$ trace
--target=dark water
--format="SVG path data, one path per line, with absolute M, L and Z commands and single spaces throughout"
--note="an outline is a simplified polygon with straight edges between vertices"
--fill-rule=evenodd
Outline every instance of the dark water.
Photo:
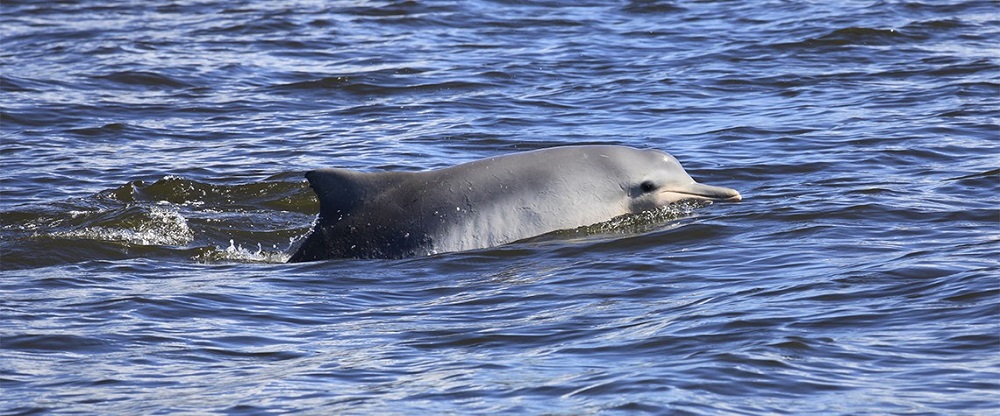
M 0 192 L 0 383 L 3 413 L 154 414 L 158 413 L 535 414 L 996 414 L 1000 402 L 1000 9 L 996 1 L 709 2 L 695 1 L 247 2 L 164 1 L 46 2 L 5 0 L 0 7 L 2 118 Z M 744 202 L 681 210 L 677 216 L 607 224 L 487 250 L 396 261 L 338 261 L 282 265 L 319 209 L 301 174 L 317 167 L 414 170 L 434 168 L 516 151 L 579 143 L 606 143 L 659 148 L 677 156 L 697 180 L 742 191 Z

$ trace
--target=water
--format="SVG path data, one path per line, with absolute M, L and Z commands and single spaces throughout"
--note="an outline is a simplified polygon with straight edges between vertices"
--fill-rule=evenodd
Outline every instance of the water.
M 65 413 L 580 414 L 607 413 L 702 414 L 992 414 L 1000 407 L 1000 168 L 999 6 L 993 1 L 705 2 L 312 2 L 47 2 L 5 1 L 0 7 L 2 117 L 0 121 L 0 291 L 0 408 L 7 414 Z M 580 143 L 622 144 L 670 151 L 701 182 L 738 189 L 744 202 L 682 208 L 677 215 L 633 218 L 490 249 L 403 260 L 283 264 L 319 209 L 301 174 L 316 167 L 410 170 L 431 169 L 517 151 Z

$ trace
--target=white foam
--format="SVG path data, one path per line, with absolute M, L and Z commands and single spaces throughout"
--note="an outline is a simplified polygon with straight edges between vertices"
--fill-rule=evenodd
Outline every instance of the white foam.
M 272 250 L 264 250 L 259 242 L 257 245 L 256 250 L 245 248 L 241 245 L 237 245 L 234 240 L 230 239 L 229 246 L 225 248 L 217 247 L 217 249 L 196 256 L 194 260 L 208 263 L 211 262 L 235 262 L 258 263 L 285 263 L 290 257 L 286 250 L 279 249 L 276 245 L 272 246 Z
M 67 238 L 90 239 L 94 240 L 120 242 L 135 245 L 151 246 L 156 245 L 183 245 L 191 242 L 195 235 L 188 225 L 186 220 L 177 210 L 170 206 L 149 206 L 144 213 L 148 218 L 138 222 L 135 228 L 122 227 L 94 226 L 53 233 L 57 236 Z

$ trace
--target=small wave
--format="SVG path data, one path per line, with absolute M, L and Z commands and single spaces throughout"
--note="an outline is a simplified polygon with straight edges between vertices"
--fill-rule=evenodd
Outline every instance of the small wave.
M 315 219 L 315 200 L 304 183 L 272 179 L 261 182 L 232 185 L 212 184 L 171 176 L 153 182 L 133 181 L 114 189 L 106 190 L 87 198 L 77 198 L 41 205 L 24 205 L 2 213 L 0 226 L 0 249 L 5 251 L 4 266 L 19 268 L 111 258 L 160 257 L 201 261 L 284 262 L 295 239 L 307 233 L 309 221 Z M 236 245 L 233 240 L 258 244 L 257 250 Z M 39 249 L 57 253 L 59 255 L 37 256 Z
M 916 40 L 917 36 L 894 29 L 879 29 L 860 27 L 849 27 L 835 30 L 824 35 L 806 41 L 807 44 L 817 45 L 890 45 L 909 41 Z
M 0 90 L 7 92 L 34 92 L 38 90 L 32 87 L 28 87 L 27 82 L 22 82 L 19 80 L 15 80 L 15 78 L 4 76 L 0 76 Z
M 672 2 L 661 1 L 657 0 L 630 0 L 622 9 L 625 13 L 640 14 L 654 14 L 677 13 L 686 11 L 687 9 Z
M 252 21 L 211 28 L 204 29 L 192 32 L 192 36 L 241 35 L 259 35 L 263 33 L 278 33 L 293 32 L 298 29 L 298 25 L 291 21 L 275 16 L 258 19 Z
M 79 128 L 66 130 L 66 132 L 83 136 L 93 137 L 111 134 L 122 133 L 128 126 L 122 123 L 109 123 L 101 126 L 102 127 Z
M 638 213 L 622 215 L 600 223 L 580 227 L 573 229 L 556 231 L 540 236 L 527 239 L 526 241 L 575 240 L 603 239 L 611 237 L 617 237 L 643 234 L 670 227 L 674 221 L 692 216 L 697 209 L 712 203 L 706 202 L 686 201 L 672 204 L 653 210 L 645 211 Z
M 339 10 L 340 13 L 360 18 L 397 21 L 401 19 L 415 19 L 426 20 L 435 17 L 451 13 L 460 9 L 451 5 L 446 5 L 428 4 L 425 2 L 407 0 L 401 1 L 384 2 L 387 4 L 363 5 L 359 6 L 345 7 Z
M 192 85 L 177 79 L 162 74 L 143 71 L 122 71 L 94 77 L 100 79 L 102 79 L 125 85 L 151 87 L 187 88 L 192 86 Z
M 663 227 L 672 221 L 692 216 L 696 209 L 712 204 L 709 201 L 703 202 L 687 201 L 673 204 L 656 209 L 617 217 L 608 221 L 578 229 L 593 234 L 639 234 L 652 231 Z
M 773 48 L 783 51 L 791 51 L 803 49 L 811 49 L 827 47 L 870 46 L 888 46 L 923 40 L 929 35 L 909 29 L 896 29 L 892 28 L 882 29 L 859 27 L 848 27 L 833 30 L 827 33 L 798 41 L 775 43 L 761 50 L 759 45 L 752 45 L 743 49 L 748 53 L 767 53 L 767 48 Z
M 490 86 L 490 84 L 458 80 L 424 83 L 412 83 L 400 84 L 400 80 L 388 78 L 382 79 L 365 78 L 363 83 L 359 77 L 351 76 L 335 76 L 276 85 L 271 88 L 278 91 L 301 91 L 334 90 L 354 95 L 366 96 L 375 95 L 391 95 L 408 93 L 465 90 L 471 90 Z
M 194 238 L 194 233 L 188 225 L 187 220 L 174 208 L 167 206 L 130 206 L 119 212 L 112 213 L 96 212 L 89 213 L 75 212 L 70 212 L 70 216 L 77 217 L 87 215 L 98 218 L 98 225 L 87 226 L 71 230 L 54 232 L 52 236 L 63 238 L 80 239 L 89 239 L 102 241 L 127 243 L 131 245 L 154 246 L 176 246 L 190 243 Z M 100 221 L 104 217 L 108 217 L 108 221 Z
M 219 185 L 196 181 L 174 176 L 167 176 L 152 183 L 144 181 L 133 181 L 114 189 L 104 191 L 98 195 L 98 199 L 134 203 L 139 202 L 154 203 L 167 202 L 179 205 L 200 205 L 229 210 L 250 210 L 273 209 L 285 211 L 314 212 L 318 209 L 311 191 L 299 182 L 270 181 L 233 185 Z
M 281 90 L 302 90 L 325 89 L 334 89 L 341 88 L 346 85 L 350 85 L 354 81 L 355 77 L 349 76 L 329 76 L 311 80 L 287 83 L 273 86 L 274 89 Z
M 271 250 L 265 250 L 259 242 L 257 245 L 256 250 L 245 248 L 241 245 L 237 245 L 232 238 L 229 242 L 229 246 L 225 248 L 217 247 L 205 251 L 195 256 L 193 260 L 204 263 L 229 262 L 254 263 L 286 263 L 290 257 L 289 250 L 283 250 L 274 245 Z

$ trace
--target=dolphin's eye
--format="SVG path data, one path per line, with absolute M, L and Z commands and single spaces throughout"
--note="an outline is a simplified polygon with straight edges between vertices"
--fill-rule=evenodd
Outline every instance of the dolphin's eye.
M 641 191 L 645 193 L 651 192 L 656 189 L 655 185 L 652 181 L 648 181 L 648 180 L 641 183 L 640 186 Z

